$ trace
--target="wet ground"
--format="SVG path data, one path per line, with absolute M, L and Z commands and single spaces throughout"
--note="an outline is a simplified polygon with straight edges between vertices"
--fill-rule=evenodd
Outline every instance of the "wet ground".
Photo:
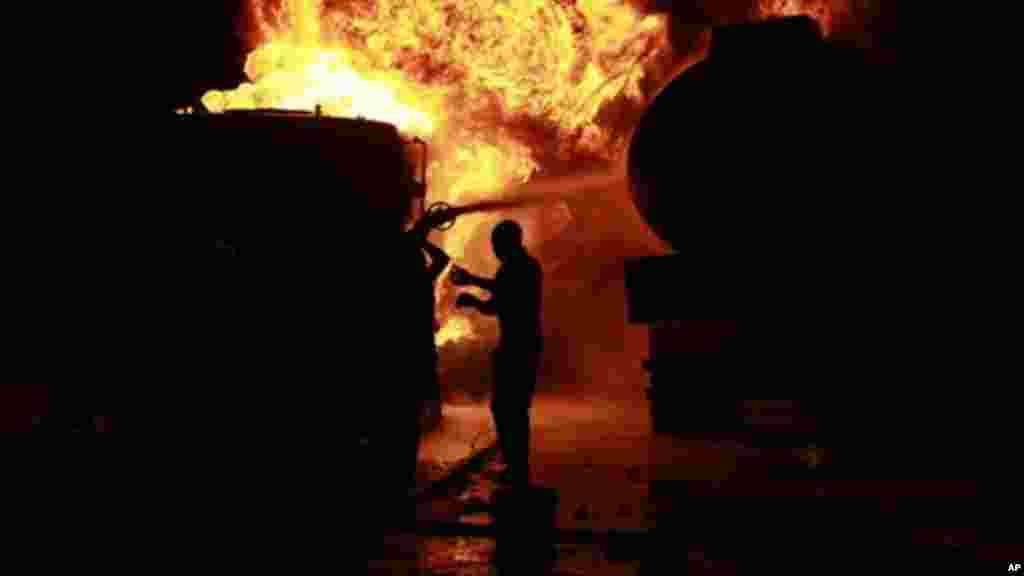
M 644 398 L 575 398 L 553 395 L 538 395 L 531 412 L 531 483 L 556 490 L 559 502 L 555 520 L 558 536 L 554 546 L 555 562 L 550 574 L 637 575 L 643 546 L 654 525 L 655 512 L 650 495 L 651 481 L 661 478 L 728 478 L 740 461 L 763 457 L 762 453 L 737 443 L 657 438 L 651 433 L 648 407 Z M 420 490 L 423 495 L 417 514 L 421 529 L 417 535 L 396 536 L 391 546 L 391 560 L 376 565 L 380 573 L 396 573 L 396 557 L 403 556 L 406 573 L 441 575 L 496 574 L 494 528 L 493 499 L 499 484 L 500 460 L 492 446 L 495 439 L 490 413 L 485 404 L 445 405 L 442 425 L 421 442 Z M 697 566 L 702 571 L 727 568 L 721 561 L 714 565 L 697 545 L 682 549 L 680 561 Z M 455 470 L 459 472 L 454 482 L 437 483 Z M 785 457 L 796 459 L 796 452 L 786 451 Z M 484 455 L 467 465 L 473 454 Z
M 647 488 L 653 443 L 646 403 L 636 398 L 574 398 L 541 394 L 536 397 L 531 412 L 531 483 L 558 490 L 560 502 L 557 525 L 561 530 L 644 530 L 651 527 Z M 489 408 L 484 404 L 444 405 L 441 426 L 421 441 L 418 491 L 423 491 L 458 468 L 472 455 L 493 446 L 496 438 Z M 672 456 L 661 446 L 662 460 L 673 463 Z M 706 459 L 699 462 L 702 467 L 707 465 Z
M 711 506 L 727 506 L 703 519 L 729 535 L 730 522 L 753 526 L 748 545 L 722 547 L 724 535 L 705 540 L 700 536 L 670 545 L 674 571 L 702 574 L 732 574 L 741 569 L 739 562 L 759 539 L 757 531 L 769 536 L 797 512 L 776 503 L 787 502 L 812 511 L 823 506 L 845 510 L 851 500 L 845 490 L 859 502 L 871 503 L 875 492 L 891 499 L 892 487 L 838 481 L 822 484 L 839 497 L 820 500 L 820 488 L 805 489 L 834 456 L 828 448 L 771 442 L 771 447 L 738 439 L 656 436 L 651 433 L 648 405 L 642 398 L 575 398 L 539 394 L 531 412 L 531 484 L 557 491 L 558 503 L 555 519 L 554 565 L 548 571 L 528 573 L 612 575 L 639 573 L 659 512 L 690 524 L 695 508 L 680 513 L 681 498 L 664 488 L 680 482 L 717 495 L 752 493 L 762 505 L 760 513 L 722 498 Z M 386 559 L 370 563 L 372 574 L 462 575 L 500 574 L 494 558 L 496 548 L 493 507 L 501 464 L 493 447 L 493 425 L 486 405 L 445 406 L 443 426 L 423 440 L 420 451 L 422 496 L 417 512 L 419 533 L 394 536 L 387 546 Z M 901 538 L 919 543 L 931 558 L 932 550 L 967 551 L 979 539 L 964 520 L 928 532 L 929 519 L 914 524 L 916 512 L 903 515 L 907 525 Z M 763 430 L 786 425 L 786 403 L 747 401 L 744 421 Z M 972 486 L 940 486 L 928 481 L 896 486 L 913 494 L 931 490 L 954 495 L 972 491 Z M 921 500 L 914 509 L 922 511 L 943 501 L 948 509 L 952 500 Z M 778 552 L 784 556 L 804 554 L 799 547 Z
M 562 542 L 555 543 L 553 574 L 636 574 L 636 562 L 609 560 L 605 543 L 593 541 L 592 532 L 602 526 L 637 530 L 645 528 L 646 491 L 642 483 L 645 474 L 634 471 L 646 462 L 647 444 L 634 441 L 649 436 L 644 405 L 616 406 L 613 401 L 593 399 L 570 399 L 541 395 L 536 398 L 531 415 L 531 482 L 560 490 L 556 527 L 566 532 Z M 444 405 L 441 425 L 421 441 L 418 492 L 423 495 L 416 515 L 421 527 L 419 535 L 395 535 L 389 547 L 389 559 L 371 563 L 371 572 L 441 575 L 479 575 L 500 573 L 494 560 L 496 545 L 493 535 L 487 532 L 494 528 L 493 502 L 503 464 L 493 446 L 496 439 L 491 414 L 486 404 Z M 607 491 L 599 498 L 588 490 L 567 489 L 580 483 L 582 474 L 592 481 L 598 476 L 618 479 L 616 486 L 604 486 L 618 492 L 616 504 Z M 597 452 L 610 449 L 616 438 L 623 444 L 623 435 L 634 440 L 616 454 L 606 454 L 612 461 L 581 452 L 584 448 Z M 622 450 L 634 455 L 623 460 Z M 622 489 L 633 485 L 632 492 Z M 617 513 L 619 522 L 611 521 Z
M 456 468 L 465 463 L 467 459 L 493 445 L 496 439 L 490 413 L 485 404 L 444 404 L 442 408 L 442 418 L 439 426 L 421 439 L 417 475 L 417 492 L 421 492 L 450 474 Z
M 447 493 L 423 499 L 418 508 L 419 533 L 392 536 L 387 560 L 370 561 L 371 574 L 388 574 L 403 573 L 436 576 L 469 576 L 502 574 L 495 561 L 496 541 L 491 532 L 495 524 L 493 508 L 495 494 L 500 485 L 499 479 L 502 464 L 492 451 L 489 457 L 477 462 L 466 473 L 463 481 L 449 484 Z M 609 559 L 609 545 L 594 540 L 595 534 L 584 532 L 562 533 L 561 540 L 553 545 L 554 564 L 546 574 L 564 575 L 587 574 L 602 576 L 637 574 L 639 558 L 631 560 Z

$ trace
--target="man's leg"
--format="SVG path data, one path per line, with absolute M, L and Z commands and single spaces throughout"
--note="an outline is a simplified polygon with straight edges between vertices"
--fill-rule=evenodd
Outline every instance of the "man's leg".
M 516 417 L 516 427 L 515 435 L 517 443 L 517 462 L 518 470 L 516 474 L 516 483 L 525 486 L 529 484 L 530 476 L 529 457 L 530 435 L 530 420 L 529 415 L 530 401 L 526 399 L 517 406 Z
M 518 399 L 513 403 L 509 403 L 502 407 L 498 417 L 502 422 L 502 428 L 505 438 L 501 446 L 506 451 L 506 462 L 508 466 L 508 478 L 511 483 L 517 485 L 528 485 L 529 477 L 529 402 L 525 399 Z
M 524 360 L 522 365 L 521 380 L 522 391 L 521 402 L 518 407 L 518 428 L 517 433 L 520 439 L 519 458 L 522 468 L 520 480 L 524 485 L 529 485 L 530 477 L 530 451 L 531 437 L 530 412 L 536 387 L 537 373 L 539 362 L 539 356 L 531 351 L 524 355 Z
M 513 458 L 509 444 L 509 440 L 511 436 L 511 432 L 508 428 L 508 422 L 503 405 L 492 399 L 490 408 L 497 436 L 497 443 L 502 459 L 507 467 L 511 468 L 511 459 Z
M 503 461 L 507 468 L 511 467 L 511 454 L 508 442 L 511 433 L 507 428 L 508 421 L 504 416 L 506 398 L 504 396 L 504 392 L 499 392 L 499 390 L 507 392 L 509 384 L 508 380 L 507 367 L 503 361 L 503 355 L 498 350 L 492 353 L 492 392 L 490 404 L 490 408 L 497 436 L 497 444 Z

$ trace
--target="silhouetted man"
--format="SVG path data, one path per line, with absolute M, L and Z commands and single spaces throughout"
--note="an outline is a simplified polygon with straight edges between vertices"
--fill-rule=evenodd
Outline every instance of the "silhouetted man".
M 516 485 L 526 485 L 529 481 L 529 412 L 535 390 L 537 369 L 542 348 L 541 324 L 542 272 L 538 261 L 529 255 L 524 247 L 521 227 L 513 221 L 507 220 L 497 224 L 492 234 L 492 245 L 501 265 L 494 279 L 478 277 L 458 268 L 453 272 L 452 280 L 455 285 L 474 285 L 489 291 L 492 297 L 485 302 L 470 294 L 461 294 L 455 305 L 474 307 L 484 314 L 497 316 L 500 328 L 500 342 L 493 355 L 494 386 L 491 407 L 497 429 L 499 445 L 507 466 L 505 479 Z
M 418 247 L 429 256 L 429 265 L 426 265 L 426 273 L 429 278 L 432 291 L 436 282 L 450 262 L 450 257 L 440 248 L 431 243 L 427 238 L 429 233 L 445 216 L 440 213 L 433 213 L 421 218 L 406 234 L 406 239 Z M 431 413 L 427 414 L 428 418 L 435 419 L 440 417 L 439 413 L 441 402 L 440 381 L 436 377 L 429 386 L 427 401 L 427 406 Z M 440 327 L 435 317 L 432 326 L 435 334 Z M 436 346 L 434 352 L 436 358 Z
M 426 268 L 422 253 L 422 245 L 407 236 L 402 243 L 399 263 L 400 268 L 395 287 L 402 293 L 401 297 L 407 300 L 402 306 L 401 316 L 397 323 L 407 335 L 403 337 L 403 347 L 408 355 L 397 360 L 408 366 L 399 369 L 399 373 L 409 373 L 402 385 L 414 387 L 414 398 L 418 408 L 410 423 L 416 426 L 415 442 L 410 447 L 414 463 L 419 444 L 421 420 L 425 412 L 424 408 L 438 395 L 439 385 L 437 375 L 437 355 L 433 335 L 434 311 L 434 295 L 433 284 Z M 415 468 L 409 480 L 415 482 Z
M 364 308 L 355 313 L 361 318 L 374 321 L 368 332 L 378 339 L 376 343 L 350 360 L 379 381 L 361 382 L 371 400 L 367 407 L 358 407 L 356 416 L 364 428 L 360 433 L 361 448 L 369 457 L 366 469 L 388 471 L 379 475 L 369 471 L 368 493 L 377 495 L 369 499 L 377 508 L 385 524 L 407 524 L 415 518 L 413 501 L 403 497 L 415 487 L 418 450 L 425 408 L 437 391 L 437 356 L 434 341 L 434 291 L 423 254 L 423 247 L 415 235 L 397 230 L 393 235 L 384 235 L 375 241 L 374 259 L 365 263 L 365 272 L 374 279 L 373 289 L 365 293 Z M 386 408 L 387 413 L 374 413 Z
M 443 220 L 445 216 L 428 214 L 414 225 L 407 233 L 407 238 L 418 245 L 429 256 L 430 260 L 427 271 L 432 282 L 436 282 L 450 262 L 450 257 L 440 248 L 428 241 L 427 236 L 431 230 Z

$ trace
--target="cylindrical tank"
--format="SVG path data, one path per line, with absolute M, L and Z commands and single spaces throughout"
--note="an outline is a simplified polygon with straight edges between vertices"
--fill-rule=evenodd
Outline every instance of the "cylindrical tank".
M 678 250 L 693 246 L 722 250 L 749 245 L 766 226 L 787 227 L 783 223 L 819 203 L 833 161 L 834 137 L 849 118 L 848 96 L 838 55 L 826 45 L 814 20 L 803 17 L 714 29 L 708 57 L 679 75 L 658 94 L 633 133 L 627 164 L 635 204 L 655 233 Z

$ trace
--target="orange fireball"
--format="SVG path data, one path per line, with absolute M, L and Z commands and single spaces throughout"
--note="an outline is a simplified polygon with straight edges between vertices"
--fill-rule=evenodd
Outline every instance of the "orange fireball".
M 428 168 L 429 200 L 459 204 L 483 200 L 509 186 L 527 181 L 540 167 L 532 144 L 509 128 L 525 123 L 542 126 L 572 147 L 591 152 L 610 145 L 607 132 L 595 120 L 604 105 L 615 98 L 642 99 L 640 87 L 645 61 L 668 47 L 664 17 L 642 15 L 627 3 L 611 0 L 580 0 L 573 5 L 545 0 L 377 0 L 327 8 L 320 0 L 285 0 L 279 4 L 255 0 L 251 6 L 263 35 L 246 61 L 245 72 L 250 81 L 231 91 L 209 91 L 201 101 L 213 112 L 235 109 L 278 108 L 312 110 L 318 105 L 326 115 L 367 118 L 391 123 L 407 134 L 430 142 L 432 160 Z M 495 220 L 496 215 L 466 215 L 440 241 L 455 261 L 465 261 L 467 242 Z M 440 344 L 473 336 L 473 323 L 444 306 L 439 312 L 444 322 L 436 337 Z M 443 283 L 438 294 L 439 304 L 451 299 Z

